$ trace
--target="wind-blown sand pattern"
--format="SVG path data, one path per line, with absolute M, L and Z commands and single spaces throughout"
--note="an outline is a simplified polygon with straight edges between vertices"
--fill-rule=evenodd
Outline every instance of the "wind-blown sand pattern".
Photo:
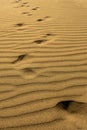
M 87 4 L 87 0 L 23 0 L 0 0 L 0 130 L 87 130 Z

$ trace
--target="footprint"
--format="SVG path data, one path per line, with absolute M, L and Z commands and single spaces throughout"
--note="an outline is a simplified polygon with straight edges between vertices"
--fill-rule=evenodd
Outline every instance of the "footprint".
M 20 3 L 21 0 L 17 0 L 12 3 Z
M 19 7 L 24 7 L 26 5 L 22 5 Z
M 26 56 L 26 54 L 22 54 L 24 55 L 19 55 L 16 60 L 12 62 L 13 64 L 23 60 Z
M 52 34 L 51 33 L 47 33 L 46 36 L 52 36 Z
M 39 44 L 40 44 L 47 41 L 46 39 L 38 39 L 40 40 L 35 40 L 34 43 Z
M 15 1 L 14 3 L 19 3 L 19 1 Z
M 34 7 L 36 8 L 32 8 L 32 10 L 36 10 L 40 7 Z
M 28 79 L 32 79 L 36 77 L 38 75 L 36 73 L 33 69 L 29 68 L 24 68 L 22 69 L 23 77 L 23 78 Z
M 46 16 L 45 15 L 44 20 L 48 20 L 52 17 L 49 16 Z
M 28 14 L 28 12 L 22 12 L 22 14 Z
M 45 21 L 42 19 L 37 19 L 38 23 L 39 22 Z
M 33 15 L 28 12 L 22 12 L 22 14 L 29 16 L 30 16 Z
M 28 7 L 30 7 L 30 5 L 25 6 Z
M 14 26 L 21 27 L 25 24 L 23 23 L 18 23 Z
M 27 16 L 31 16 L 33 14 L 27 14 Z
M 50 16 L 46 16 L 43 18 L 47 19 L 51 17 Z
M 42 20 L 41 18 L 36 20 L 38 21 L 39 22 L 45 21 L 45 20 L 50 18 L 50 16 L 45 16 Z
M 25 3 L 21 3 L 24 5 L 28 4 L 28 2 L 23 2 Z
M 46 34 L 45 35 L 44 33 L 43 38 L 47 38 L 53 36 L 53 34 L 49 33 Z

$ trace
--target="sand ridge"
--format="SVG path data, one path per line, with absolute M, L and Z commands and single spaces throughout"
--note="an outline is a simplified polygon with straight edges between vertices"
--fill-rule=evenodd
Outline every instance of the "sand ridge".
M 85 4 L 87 0 L 82 1 L 74 0 L 47 0 L 46 2 L 43 0 L 1 0 L 0 3 L 0 130 L 87 130 L 87 8 Z

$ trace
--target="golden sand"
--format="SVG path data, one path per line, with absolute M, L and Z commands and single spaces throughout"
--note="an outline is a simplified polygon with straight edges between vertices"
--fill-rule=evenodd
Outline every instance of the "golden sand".
M 0 130 L 87 130 L 87 0 L 0 0 Z

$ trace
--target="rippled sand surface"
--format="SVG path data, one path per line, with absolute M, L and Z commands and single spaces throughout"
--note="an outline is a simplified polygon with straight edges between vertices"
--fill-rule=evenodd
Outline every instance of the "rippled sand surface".
M 24 0 L 0 0 L 0 130 L 87 130 L 87 0 Z

